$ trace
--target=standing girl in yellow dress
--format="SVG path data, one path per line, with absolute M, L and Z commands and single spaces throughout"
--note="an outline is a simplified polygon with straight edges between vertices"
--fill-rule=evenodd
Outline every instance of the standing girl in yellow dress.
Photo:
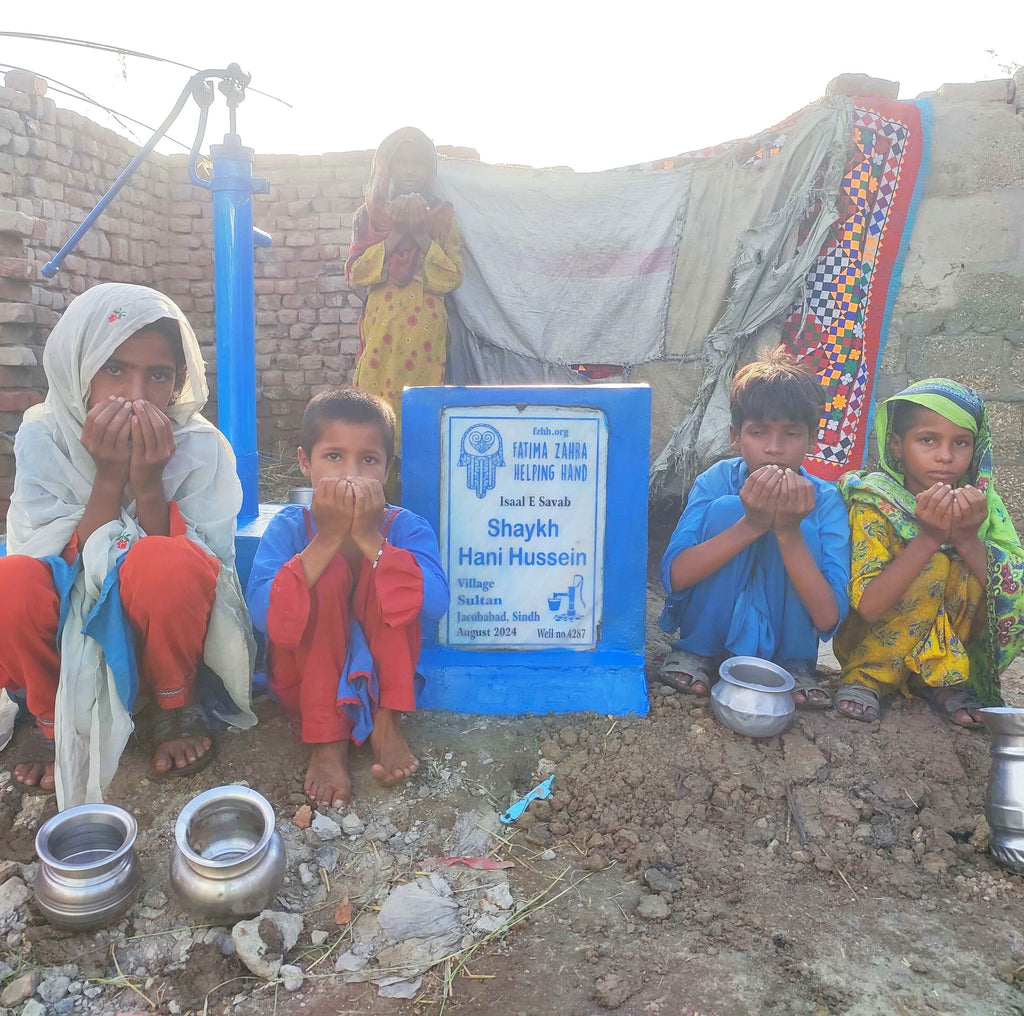
M 443 385 L 447 346 L 447 317 L 443 296 L 457 288 L 462 280 L 461 239 L 451 204 L 440 203 L 436 195 L 437 155 L 433 143 L 418 129 L 407 127 L 390 134 L 375 152 L 363 205 L 356 211 L 346 276 L 351 285 L 369 288 L 360 323 L 360 347 L 353 384 L 380 396 L 391 404 L 396 414 L 396 457 L 391 477 L 396 482 L 401 452 L 401 402 L 403 387 Z
M 985 405 L 972 389 L 946 379 L 930 379 L 915 383 L 881 405 L 875 423 L 881 469 L 845 475 L 839 489 L 850 510 L 851 540 L 850 614 L 836 636 L 834 648 L 842 669 L 841 685 L 835 699 L 837 710 L 854 719 L 872 722 L 880 717 L 879 695 L 899 691 L 916 693 L 943 717 L 960 726 L 981 730 L 979 707 L 1000 703 L 999 676 L 1024 647 L 1024 550 L 993 483 L 991 434 Z

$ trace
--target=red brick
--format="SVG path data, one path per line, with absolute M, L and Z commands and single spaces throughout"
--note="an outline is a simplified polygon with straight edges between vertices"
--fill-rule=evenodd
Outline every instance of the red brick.
M 0 412 L 22 411 L 42 401 L 43 397 L 40 393 L 29 390 L 0 391 Z
M 0 260 L 0 277 L 11 278 L 20 278 L 29 279 L 35 276 L 35 263 L 21 258 L 3 257 Z

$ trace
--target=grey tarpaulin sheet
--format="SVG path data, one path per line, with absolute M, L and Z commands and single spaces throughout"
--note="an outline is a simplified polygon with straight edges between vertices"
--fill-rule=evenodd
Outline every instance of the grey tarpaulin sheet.
M 441 160 L 437 191 L 454 206 L 464 237 L 464 284 L 447 299 L 451 312 L 448 381 L 456 384 L 573 383 L 582 379 L 565 366 L 574 363 L 632 364 L 700 356 L 702 368 L 698 393 L 651 470 L 654 488 L 678 474 L 685 492 L 699 471 L 728 451 L 728 387 L 735 369 L 800 294 L 808 271 L 837 216 L 836 202 L 851 141 L 852 103 L 840 95 L 812 104 L 788 123 L 784 145 L 769 158 L 750 159 L 751 144 L 738 143 L 707 159 L 679 158 L 672 169 L 632 168 L 588 175 Z
M 646 168 L 582 174 L 490 165 L 460 160 L 440 161 L 437 193 L 453 204 L 464 241 L 464 279 L 450 299 L 467 330 L 491 345 L 516 355 L 551 364 L 591 363 L 630 364 L 663 357 L 669 299 L 692 166 L 658 172 Z
M 787 310 L 802 291 L 807 273 L 838 216 L 837 199 L 851 143 L 853 106 L 847 97 L 829 97 L 807 108 L 795 123 L 781 151 L 773 157 L 737 168 L 731 151 L 719 157 L 723 178 L 733 181 L 716 202 L 692 203 L 684 232 L 672 302 L 672 316 L 688 322 L 724 289 L 717 258 L 701 264 L 699 244 L 688 243 L 686 238 L 706 236 L 720 225 L 723 205 L 730 209 L 725 221 L 738 221 L 733 209 L 742 208 L 750 224 L 739 233 L 731 262 L 729 295 L 713 328 L 701 343 L 702 379 L 696 398 L 651 469 L 652 486 L 657 488 L 673 473 L 678 475 L 685 493 L 700 470 L 729 451 L 728 389 L 735 369 L 750 347 L 749 337 Z M 701 176 L 713 172 L 714 166 L 705 166 Z
M 449 296 L 447 302 L 449 313 L 449 336 L 446 383 L 458 385 L 484 385 L 507 384 L 522 385 L 583 383 L 584 379 L 577 373 L 564 365 L 545 361 L 522 355 L 492 344 L 469 331 L 463 322 L 457 308 Z

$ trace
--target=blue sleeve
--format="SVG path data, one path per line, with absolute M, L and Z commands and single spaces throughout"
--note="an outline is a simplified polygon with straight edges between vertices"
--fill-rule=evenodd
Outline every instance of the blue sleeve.
M 283 566 L 306 547 L 308 540 L 301 508 L 297 511 L 288 506 L 273 518 L 262 535 L 255 555 L 246 590 L 246 598 L 253 626 L 259 632 L 266 633 L 271 590 L 275 578 Z
M 421 619 L 427 621 L 437 621 L 447 612 L 449 601 L 449 584 L 440 561 L 440 553 L 436 535 L 427 521 L 410 511 L 403 509 L 395 518 L 388 536 L 389 541 L 395 546 L 409 551 L 415 558 L 420 567 L 423 578 L 423 602 L 421 610 Z
M 675 632 L 679 630 L 693 592 L 693 586 L 677 591 L 672 591 L 670 574 L 672 564 L 676 557 L 685 550 L 701 543 L 711 505 L 726 494 L 735 493 L 735 460 L 726 460 L 715 464 L 698 476 L 692 487 L 684 510 L 662 558 L 660 571 L 662 583 L 667 595 L 658 625 L 665 632 Z
M 831 639 L 849 612 L 850 550 L 850 532 L 848 511 L 835 485 L 822 482 L 816 485 L 817 506 L 815 510 L 821 545 L 821 558 L 818 563 L 823 575 L 833 590 L 838 608 L 838 619 L 834 628 L 819 633 L 821 640 Z
M 670 598 L 683 596 L 688 590 L 673 592 L 670 577 L 671 566 L 676 557 L 685 550 L 700 543 L 710 505 L 725 494 L 735 493 L 726 479 L 731 473 L 731 461 L 717 463 L 698 476 L 692 487 L 684 509 L 661 560 L 660 574 L 664 589 Z

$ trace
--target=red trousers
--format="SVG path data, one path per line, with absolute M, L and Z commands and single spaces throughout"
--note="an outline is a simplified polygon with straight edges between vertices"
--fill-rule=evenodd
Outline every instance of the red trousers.
M 144 537 L 132 546 L 121 565 L 119 578 L 122 605 L 136 637 L 140 684 L 148 688 L 161 708 L 181 707 L 189 700 L 215 596 L 220 563 L 187 538 L 177 510 L 172 510 L 172 532 L 180 527 L 181 535 Z M 0 559 L 0 688 L 26 691 L 27 705 L 42 730 L 52 738 L 55 705 L 60 669 L 59 648 L 56 643 L 60 603 L 49 566 L 36 558 L 16 555 Z
M 272 584 L 267 622 L 269 649 L 269 685 L 286 709 L 293 715 L 304 743 L 323 743 L 349 739 L 353 730 L 349 719 L 337 706 L 339 680 L 345 668 L 351 618 L 358 621 L 365 634 L 379 684 L 379 706 L 401 711 L 415 710 L 414 678 L 421 642 L 419 615 L 422 604 L 422 574 L 411 552 L 386 544 L 377 570 L 364 560 L 355 584 L 344 556 L 337 555 L 312 589 L 308 587 L 300 558 L 295 556 L 283 566 Z

